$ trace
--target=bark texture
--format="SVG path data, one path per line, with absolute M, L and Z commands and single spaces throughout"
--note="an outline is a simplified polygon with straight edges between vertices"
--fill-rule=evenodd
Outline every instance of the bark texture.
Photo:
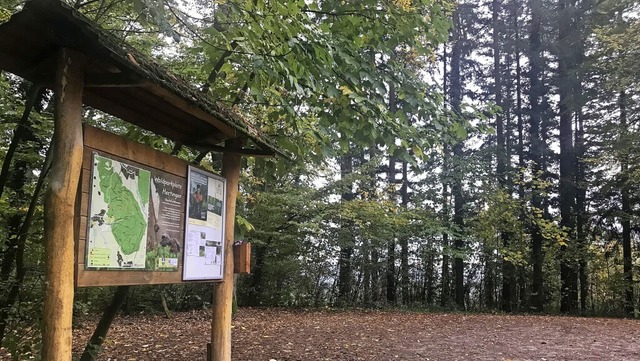
M 48 187 L 45 197 L 45 291 L 42 336 L 42 360 L 72 360 L 72 321 L 74 290 L 74 226 L 76 194 L 80 177 L 83 153 L 82 124 L 82 104 L 84 61 L 82 55 L 68 49 L 62 49 L 59 55 L 59 63 L 56 76 L 54 130 L 52 143 L 53 155 Z
M 211 334 L 211 346 L 210 361 L 231 361 L 231 325 L 233 293 L 233 251 L 236 204 L 241 166 L 241 155 L 234 153 L 225 153 L 223 157 L 223 167 L 222 174 L 226 181 L 226 195 L 224 260 L 223 281 L 213 285 L 212 323 Z M 226 147 L 230 149 L 240 149 L 244 141 L 240 139 L 227 140 Z

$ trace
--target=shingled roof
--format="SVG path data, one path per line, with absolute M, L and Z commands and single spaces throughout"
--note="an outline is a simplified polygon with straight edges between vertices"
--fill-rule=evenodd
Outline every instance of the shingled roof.
M 203 149 L 224 151 L 220 144 L 227 139 L 245 136 L 253 142 L 254 147 L 242 150 L 244 154 L 263 155 L 283 154 L 273 142 L 236 111 L 224 105 L 213 101 L 205 94 L 196 89 L 183 79 L 171 73 L 155 62 L 100 28 L 80 13 L 58 0 L 29 0 L 23 9 L 0 26 L 0 68 L 35 83 L 51 87 L 55 74 L 57 54 L 62 47 L 69 48 L 82 52 L 86 59 L 85 87 L 82 101 L 88 105 L 187 146 Z

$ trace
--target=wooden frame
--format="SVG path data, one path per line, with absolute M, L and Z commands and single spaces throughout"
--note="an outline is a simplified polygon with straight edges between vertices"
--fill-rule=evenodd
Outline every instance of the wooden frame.
M 87 236 L 87 230 L 92 153 L 96 151 L 146 165 L 152 168 L 156 168 L 186 180 L 188 163 L 180 159 L 137 143 L 127 140 L 123 137 L 88 126 L 84 126 L 84 148 L 82 172 L 77 213 L 79 229 L 76 245 L 75 280 L 76 287 L 126 285 L 164 284 L 182 283 L 182 257 L 176 271 L 122 270 L 89 270 L 85 268 L 85 251 Z
M 97 152 L 138 163 L 144 160 L 144 166 L 160 169 L 172 175 L 187 179 L 189 163 L 178 158 L 143 145 L 128 140 L 120 136 L 85 125 L 84 134 L 83 164 L 76 208 L 76 222 L 77 226 L 75 248 L 75 281 L 76 287 L 167 284 L 184 283 L 183 276 L 184 258 L 180 256 L 180 262 L 176 271 L 122 270 L 86 269 L 85 260 L 89 201 L 90 197 L 89 192 L 91 180 L 91 165 L 92 153 Z M 234 273 L 246 274 L 250 273 L 250 244 L 245 243 L 234 247 Z M 180 246 L 184 251 L 184 237 L 180 242 Z M 216 280 L 203 280 L 210 283 Z

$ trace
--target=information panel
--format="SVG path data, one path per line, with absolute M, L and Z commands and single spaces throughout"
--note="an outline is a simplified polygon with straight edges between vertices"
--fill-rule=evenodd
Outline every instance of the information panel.
M 92 152 L 91 173 L 85 266 L 86 270 L 110 270 L 177 271 L 183 253 L 181 240 L 183 227 L 183 212 L 187 189 L 185 179 L 157 169 L 148 167 L 109 155 Z
M 190 166 L 188 173 L 188 189 L 189 195 L 187 199 L 185 230 L 183 280 L 218 280 L 223 278 L 224 260 L 224 220 L 226 181 L 221 177 L 194 167 Z

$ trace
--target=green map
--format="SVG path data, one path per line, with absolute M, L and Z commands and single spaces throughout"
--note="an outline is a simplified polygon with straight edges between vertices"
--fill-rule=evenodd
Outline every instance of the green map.
M 147 230 L 148 226 L 149 202 L 151 186 L 151 171 L 127 163 L 94 154 L 92 165 L 90 212 L 90 226 L 88 236 L 87 259 L 87 268 L 145 268 Z

